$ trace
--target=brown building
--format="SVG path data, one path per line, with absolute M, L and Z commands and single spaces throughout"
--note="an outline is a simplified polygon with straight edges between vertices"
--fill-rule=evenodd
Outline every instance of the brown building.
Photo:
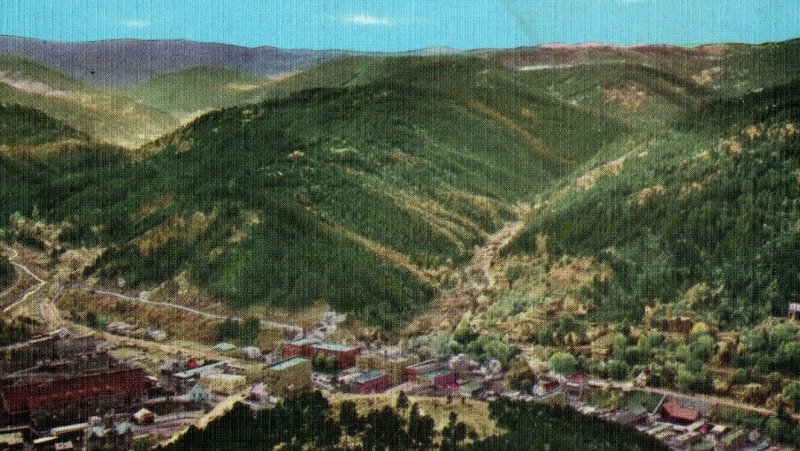
M 294 357 L 266 368 L 265 375 L 265 381 L 268 391 L 274 395 L 279 396 L 285 396 L 288 394 L 306 390 L 311 388 L 311 361 L 305 358 L 299 357 Z
M 144 370 L 137 368 L 131 368 L 95 374 L 61 378 L 54 378 L 44 381 L 31 381 L 3 387 L 0 391 L 4 412 L 13 417 L 29 417 L 34 423 L 57 424 L 66 421 L 78 420 L 114 409 L 123 410 L 142 403 L 146 395 L 145 381 L 146 377 Z
M 282 354 L 285 359 L 296 357 L 301 357 L 311 359 L 318 355 L 328 356 L 332 356 L 336 359 L 337 369 L 344 369 L 352 367 L 356 365 L 356 358 L 360 353 L 360 348 L 356 346 L 344 345 L 335 343 L 321 342 L 317 340 L 309 338 L 305 338 L 284 343 L 282 347 Z

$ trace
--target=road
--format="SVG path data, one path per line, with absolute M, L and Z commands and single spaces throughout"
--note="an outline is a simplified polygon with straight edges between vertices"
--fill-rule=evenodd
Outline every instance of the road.
M 24 302 L 32 295 L 41 289 L 46 283 L 46 282 L 34 273 L 27 267 L 21 263 L 14 261 L 18 258 L 19 254 L 15 249 L 9 247 L 3 243 L 2 248 L 11 253 L 9 257 L 9 261 L 14 267 L 32 277 L 36 282 L 36 284 L 28 288 L 19 299 L 9 304 L 3 308 L 3 312 L 6 313 L 10 311 L 18 305 Z
M 65 289 L 74 289 L 111 297 L 124 301 L 144 304 L 174 309 L 184 311 L 211 319 L 217 319 L 224 320 L 229 318 L 236 321 L 243 321 L 243 318 L 234 316 L 227 316 L 218 314 L 179 304 L 163 301 L 153 301 L 144 299 L 141 296 L 137 297 L 118 292 L 76 284 L 69 284 L 62 287 L 59 293 Z M 294 332 L 302 332 L 303 328 L 298 325 L 278 322 L 262 319 L 260 322 L 262 328 L 274 328 L 286 330 Z

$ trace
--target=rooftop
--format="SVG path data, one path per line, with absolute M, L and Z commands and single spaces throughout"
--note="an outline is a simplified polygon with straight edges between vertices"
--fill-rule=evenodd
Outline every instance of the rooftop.
M 433 379 L 444 375 L 450 373 L 450 369 L 446 368 L 442 368 L 424 374 L 420 377 L 431 379 Z
M 219 366 L 225 365 L 225 361 L 221 361 L 201 366 L 200 366 L 181 372 L 173 374 L 175 377 L 182 378 L 189 378 L 193 377 L 210 369 L 215 368 Z
M 352 351 L 358 349 L 358 346 L 345 345 L 341 344 L 324 342 L 321 342 L 311 346 L 315 349 L 319 349 L 338 352 L 345 352 Z
M 204 378 L 220 380 L 244 380 L 245 378 L 244 376 L 235 374 L 219 373 L 206 375 L 205 374 Z
M 384 372 L 377 370 L 372 370 L 362 374 L 356 378 L 352 381 L 357 384 L 362 384 L 384 376 L 385 374 Z
M 212 348 L 219 351 L 229 351 L 237 348 L 237 346 L 233 344 L 225 342 L 220 342 L 222 343 L 218 343 Z
M 300 338 L 300 339 L 289 341 L 288 344 L 296 346 L 305 346 L 317 343 L 319 340 L 312 338 Z
M 310 360 L 300 357 L 297 357 L 278 363 L 268 368 L 273 370 L 280 371 L 293 367 L 304 362 L 308 362 Z

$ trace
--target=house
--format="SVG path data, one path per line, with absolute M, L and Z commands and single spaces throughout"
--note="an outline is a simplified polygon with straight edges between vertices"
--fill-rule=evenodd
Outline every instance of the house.
M 162 341 L 166 340 L 167 336 L 167 334 L 164 330 L 160 329 L 155 329 L 151 328 L 147 330 L 147 337 L 152 340 L 155 341 Z
M 7 450 L 24 450 L 24 438 L 22 432 L 16 431 L 18 432 L 12 432 L 4 433 L 0 434 L 0 449 Z
M 392 385 L 388 377 L 384 372 L 377 370 L 371 370 L 358 376 L 352 382 L 352 389 L 357 393 L 363 394 L 372 393 L 378 393 L 386 390 Z
M 545 379 L 540 381 L 534 386 L 533 391 L 533 395 L 540 397 L 546 397 L 553 394 L 562 392 L 562 386 L 559 381 L 554 379 L 550 380 L 549 379 Z
M 212 392 L 198 383 L 196 383 L 189 392 L 189 399 L 193 402 L 200 404 L 210 404 L 212 399 Z
M 472 376 L 476 373 L 480 366 L 476 361 L 465 354 L 461 353 L 451 358 L 449 362 L 449 366 L 456 375 L 457 378 L 464 378 Z
M 800 303 L 796 302 L 794 302 L 789 304 L 788 309 L 788 316 L 793 319 L 797 319 L 797 315 L 800 314 Z
M 57 427 L 50 429 L 50 435 L 56 437 L 60 443 L 70 443 L 77 448 L 81 448 L 84 441 L 84 434 L 89 424 L 85 423 L 80 423 Z
M 131 424 L 126 421 L 121 422 L 115 422 L 105 425 L 101 424 L 87 428 L 86 433 L 86 449 L 91 451 L 108 449 L 121 450 L 131 449 L 133 437 L 133 432 Z
M 55 442 L 54 445 L 54 451 L 70 451 L 76 449 L 74 443 L 70 440 L 66 440 L 68 441 L 60 442 Z
M 569 394 L 577 396 L 582 396 L 586 389 L 588 384 L 588 379 L 584 374 L 576 373 L 567 378 L 566 383 L 566 389 Z
M 241 375 L 221 373 L 215 374 L 205 374 L 200 377 L 199 383 L 204 387 L 214 392 L 227 395 L 231 395 L 242 390 L 246 384 L 245 376 Z
M 233 350 L 237 348 L 237 346 L 233 344 L 225 342 L 220 342 L 213 346 L 213 349 L 218 352 L 228 352 Z
M 262 353 L 261 349 L 255 346 L 248 346 L 241 349 L 247 359 L 252 360 L 258 360 L 262 358 Z
M 695 422 L 699 417 L 699 411 L 695 409 L 683 407 L 677 403 L 674 399 L 672 399 L 662 405 L 661 409 L 664 416 L 669 420 L 674 422 L 687 424 Z
M 135 422 L 140 425 L 152 424 L 155 420 L 155 414 L 146 408 L 143 408 L 138 411 L 134 413 L 132 417 Z
M 294 357 L 271 366 L 267 367 L 265 373 L 265 381 L 270 392 L 277 396 L 284 396 L 290 393 L 307 390 L 311 387 L 311 360 L 300 357 Z
M 326 342 L 321 342 L 310 345 L 310 353 L 309 357 L 315 357 L 316 355 L 333 356 L 336 361 L 336 365 L 339 370 L 350 368 L 356 365 L 356 358 L 360 353 L 360 347 Z

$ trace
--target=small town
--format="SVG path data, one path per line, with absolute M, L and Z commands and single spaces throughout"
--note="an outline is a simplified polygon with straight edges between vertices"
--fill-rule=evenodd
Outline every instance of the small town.
M 441 398 L 447 404 L 490 402 L 498 398 L 568 406 L 583 414 L 632 426 L 676 450 L 781 450 L 758 432 L 735 424 L 712 423 L 707 416 L 714 402 L 645 387 L 641 380 L 619 383 L 594 378 L 578 373 L 565 376 L 549 370 L 534 376 L 525 391 L 509 389 L 501 363 L 491 359 L 481 364 L 465 354 L 425 360 L 396 346 L 375 346 L 369 343 L 339 344 L 319 338 L 321 330 L 334 328 L 341 315 L 328 311 L 314 333 L 299 333 L 274 350 L 263 350 L 253 346 L 241 348 L 225 342 L 214 345 L 212 351 L 237 357 L 214 360 L 178 353 L 163 361 L 157 374 L 150 374 L 134 361 L 124 361 L 113 357 L 115 345 L 92 334 L 78 336 L 63 328 L 0 349 L 2 355 L 0 393 L 3 407 L 0 448 L 14 450 L 131 449 L 136 438 L 155 437 L 166 440 L 182 433 L 189 426 L 209 419 L 240 401 L 255 411 L 274 406 L 281 398 L 304 391 L 319 390 L 324 393 L 383 394 Z M 106 327 L 115 334 L 130 334 L 135 327 L 113 323 Z M 162 339 L 162 334 L 149 331 L 150 340 Z M 613 408 L 606 407 L 612 397 L 618 400 Z M 252 372 L 254 363 L 261 371 Z

